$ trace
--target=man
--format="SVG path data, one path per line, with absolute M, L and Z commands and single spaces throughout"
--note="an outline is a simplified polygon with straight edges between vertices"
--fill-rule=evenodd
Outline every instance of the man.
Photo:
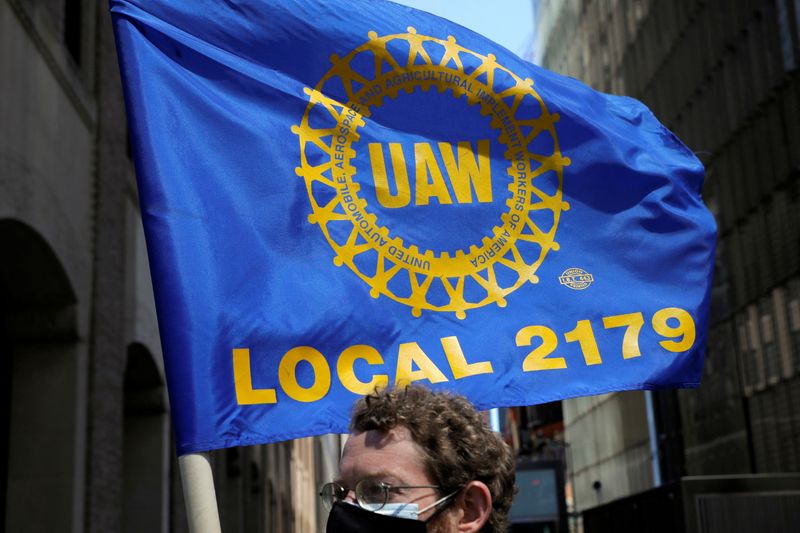
M 378 391 L 362 399 L 356 404 L 351 424 L 351 433 L 341 458 L 339 479 L 324 486 L 320 495 L 331 509 L 327 527 L 327 533 L 371 532 L 501 533 L 506 531 L 506 515 L 511 504 L 514 490 L 514 463 L 510 449 L 485 423 L 480 415 L 466 399 L 446 392 L 434 392 L 424 387 L 410 386 L 405 388 Z

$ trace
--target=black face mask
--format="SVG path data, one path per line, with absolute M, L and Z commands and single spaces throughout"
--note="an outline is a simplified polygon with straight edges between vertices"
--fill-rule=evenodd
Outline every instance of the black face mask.
M 379 514 L 348 503 L 335 502 L 332 508 L 327 522 L 326 533 L 427 533 L 427 523 L 422 521 Z

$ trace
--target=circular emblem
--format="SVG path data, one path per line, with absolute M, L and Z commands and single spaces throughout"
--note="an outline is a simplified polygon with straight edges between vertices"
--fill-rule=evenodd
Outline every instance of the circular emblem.
M 369 285 L 372 298 L 384 296 L 409 307 L 417 318 L 423 311 L 452 312 L 463 319 L 467 311 L 491 304 L 505 307 L 507 296 L 525 283 L 538 283 L 536 272 L 549 251 L 560 248 L 555 238 L 561 212 L 570 208 L 562 199 L 563 168 L 571 162 L 560 153 L 555 127 L 559 115 L 549 112 L 530 79 L 522 79 L 498 63 L 492 54 L 482 55 L 460 46 L 452 36 L 445 40 L 417 34 L 413 27 L 406 33 L 382 36 L 370 31 L 368 41 L 345 56 L 331 55 L 332 67 L 313 89 L 304 89 L 310 100 L 300 124 L 292 127 L 300 142 L 301 164 L 295 171 L 304 178 L 312 212 L 307 221 L 320 227 L 334 253 L 333 264 L 347 267 Z
M 594 281 L 593 275 L 579 268 L 567 268 L 559 278 L 559 283 L 575 290 L 583 290 L 589 287 Z

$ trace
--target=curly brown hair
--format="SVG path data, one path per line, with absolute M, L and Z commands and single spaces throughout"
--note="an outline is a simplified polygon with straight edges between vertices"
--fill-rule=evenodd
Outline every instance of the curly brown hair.
M 512 502 L 514 492 L 515 466 L 511 451 L 505 442 L 491 430 L 471 403 L 463 397 L 447 392 L 435 392 L 425 387 L 412 385 L 405 388 L 379 390 L 359 400 L 355 405 L 350 430 L 359 433 L 371 430 L 385 432 L 400 426 L 407 428 L 424 455 L 426 469 L 439 486 L 449 489 L 461 487 L 474 480 L 484 482 L 491 493 L 493 510 L 481 531 L 487 533 L 499 533 L 507 531 L 507 514 Z

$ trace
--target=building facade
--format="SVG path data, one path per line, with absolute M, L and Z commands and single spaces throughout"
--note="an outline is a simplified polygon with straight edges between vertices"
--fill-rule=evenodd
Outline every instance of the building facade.
M 129 156 L 126 122 L 107 1 L 103 0 L 0 0 L 0 530 L 15 532 L 185 532 L 186 522 L 170 424 L 160 345 L 132 162 Z M 324 524 L 324 513 L 313 500 L 319 484 L 333 476 L 340 448 L 338 435 L 211 453 L 224 531 L 315 532 Z
M 655 393 L 650 411 L 643 393 L 627 393 L 564 402 L 566 441 L 581 442 L 582 454 L 575 454 L 576 488 L 579 507 L 585 509 L 685 475 L 797 472 L 800 467 L 800 347 L 800 9 L 799 0 L 538 0 L 536 59 L 545 67 L 580 79 L 599 90 L 639 98 L 696 153 L 706 166 L 704 198 L 718 221 L 719 241 L 712 300 L 712 319 L 702 385 L 698 389 Z M 606 469 L 624 478 L 608 483 Z M 648 422 L 655 424 L 655 431 L 647 432 Z M 657 468 L 645 467 L 655 459 Z M 613 484 L 612 494 L 603 493 Z

